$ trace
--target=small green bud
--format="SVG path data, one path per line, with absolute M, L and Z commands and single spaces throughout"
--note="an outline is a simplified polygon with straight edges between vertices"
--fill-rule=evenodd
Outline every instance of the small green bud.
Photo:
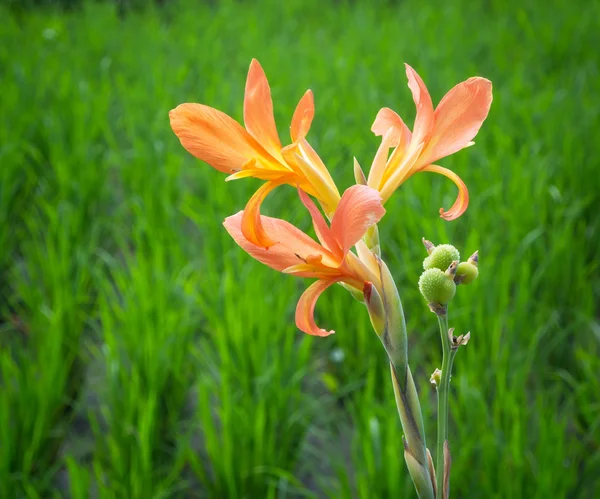
M 419 288 L 421 293 L 428 302 L 444 305 L 451 301 L 455 294 L 456 288 L 453 278 L 449 276 L 443 271 L 437 268 L 431 268 L 423 272 L 419 280 Z
M 453 261 L 460 261 L 460 255 L 458 250 L 453 246 L 449 244 L 442 244 L 437 246 L 433 249 L 428 257 L 426 257 L 423 263 L 423 267 L 425 270 L 435 268 L 445 271 L 450 266 Z
M 430 382 L 437 387 L 440 386 L 441 382 L 442 372 L 440 369 L 436 368 L 434 372 L 432 374 L 430 378 Z
M 463 284 L 469 284 L 475 280 L 478 276 L 478 267 L 469 261 L 459 263 L 456 274 L 456 282 Z
M 354 158 L 354 174 L 356 182 L 356 184 L 363 185 L 367 185 L 367 179 L 361 167 L 356 158 Z

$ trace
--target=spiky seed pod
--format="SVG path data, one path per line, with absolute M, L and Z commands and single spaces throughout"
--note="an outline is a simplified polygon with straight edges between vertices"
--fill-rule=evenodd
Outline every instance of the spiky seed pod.
M 445 305 L 454 297 L 456 290 L 456 285 L 452 277 L 448 276 L 445 272 L 437 268 L 432 268 L 424 271 L 419 280 L 419 288 L 421 293 L 428 302 L 429 303 L 435 303 Z
M 445 271 L 453 261 L 460 261 L 460 255 L 458 250 L 453 246 L 449 244 L 442 244 L 435 247 L 428 257 L 426 257 L 423 263 L 423 268 L 426 270 L 436 268 Z

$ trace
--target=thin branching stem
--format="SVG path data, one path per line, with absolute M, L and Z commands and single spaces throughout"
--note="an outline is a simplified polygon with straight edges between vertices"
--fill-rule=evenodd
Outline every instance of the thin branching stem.
M 448 333 L 448 313 L 438 316 L 443 355 L 442 360 L 442 369 L 441 380 L 437 388 L 438 402 L 438 429 L 436 455 L 437 462 L 436 469 L 436 478 L 438 494 L 443 498 L 444 461 L 444 457 L 443 453 L 444 443 L 448 438 L 448 403 L 451 373 L 454 358 L 456 351 L 451 349 L 450 340 Z

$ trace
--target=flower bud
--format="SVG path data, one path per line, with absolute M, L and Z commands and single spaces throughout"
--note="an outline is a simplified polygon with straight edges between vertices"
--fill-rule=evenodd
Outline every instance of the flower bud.
M 419 280 L 419 288 L 421 293 L 428 302 L 444 305 L 451 301 L 454 296 L 456 289 L 456 285 L 452 277 L 448 276 L 445 272 L 437 268 L 431 268 L 423 272 Z
M 441 381 L 442 372 L 440 369 L 436 368 L 434 372 L 432 374 L 430 378 L 430 382 L 437 387 L 440 385 Z
M 423 263 L 424 270 L 436 268 L 445 271 L 450 266 L 453 261 L 460 261 L 460 255 L 458 250 L 453 246 L 449 244 L 442 244 L 435 247 L 431 252 L 428 257 L 426 257 Z
M 458 265 L 456 275 L 456 282 L 462 284 L 469 284 L 475 280 L 478 276 L 478 267 L 469 261 L 465 262 L 462 262 Z
M 361 185 L 367 185 L 367 179 L 361 167 L 356 158 L 354 158 L 354 173 L 356 184 Z

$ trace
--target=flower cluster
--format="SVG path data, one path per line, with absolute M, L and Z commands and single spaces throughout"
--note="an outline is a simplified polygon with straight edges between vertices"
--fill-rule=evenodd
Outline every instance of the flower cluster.
M 463 181 L 454 172 L 433 163 L 470 145 L 488 114 L 492 99 L 491 81 L 480 77 L 470 78 L 451 89 L 435 109 L 426 86 L 414 69 L 406 65 L 408 82 L 417 110 L 412 133 L 395 111 L 385 107 L 378 113 L 371 130 L 382 139 L 367 177 L 356 167 L 363 181 L 349 188 L 341 195 L 327 168 L 307 139 L 314 115 L 314 98 L 309 89 L 300 100 L 291 120 L 289 145 L 283 146 L 277 132 L 269 84 L 260 63 L 253 59 L 247 78 L 244 101 L 244 127 L 223 112 L 202 104 L 182 104 L 170 112 L 171 127 L 187 151 L 228 176 L 226 180 L 254 177 L 265 181 L 247 203 L 245 209 L 225 220 L 225 228 L 240 247 L 257 260 L 278 271 L 300 277 L 317 279 L 301 296 L 296 309 L 296 325 L 307 334 L 322 336 L 333 333 L 316 326 L 314 319 L 314 311 L 319 295 L 334 283 L 341 283 L 348 289 L 361 295 L 367 290 L 370 298 L 374 288 L 383 297 L 381 269 L 375 227 L 385 213 L 383 205 L 400 185 L 415 173 L 423 171 L 439 173 L 451 179 L 458 188 L 458 198 L 450 210 L 439 209 L 443 219 L 452 220 L 464 213 L 468 204 L 468 191 Z M 294 187 L 312 219 L 318 242 L 286 221 L 260 214 L 261 203 L 272 190 L 284 184 Z M 316 199 L 321 209 L 310 198 Z

